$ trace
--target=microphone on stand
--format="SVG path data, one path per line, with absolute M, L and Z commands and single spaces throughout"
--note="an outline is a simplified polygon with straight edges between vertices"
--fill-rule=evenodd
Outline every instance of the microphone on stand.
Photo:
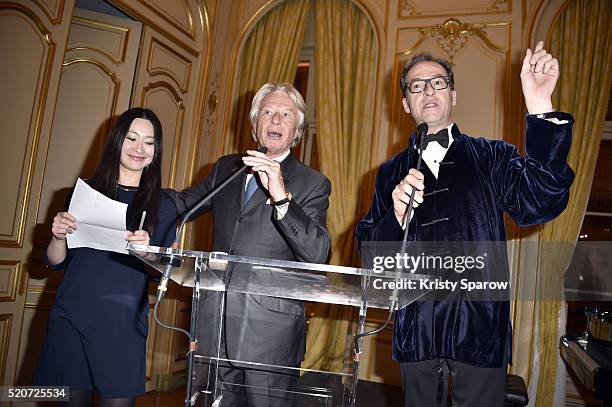
M 216 195 L 221 190 L 238 176 L 247 170 L 250 167 L 243 165 L 204 197 L 200 201 L 198 204 L 191 208 L 183 218 L 177 230 L 175 238 L 172 246 L 178 245 L 184 227 L 186 223 L 194 213 Z M 172 254 L 168 257 L 162 258 L 162 264 L 165 264 L 164 270 L 157 290 L 157 302 L 161 301 L 167 291 L 167 287 L 173 268 L 181 265 L 181 256 L 178 254 Z M 266 147 L 262 146 L 256 150 L 262 153 L 266 154 L 268 150 Z
M 400 258 L 403 258 L 406 251 L 408 234 L 409 232 L 409 223 L 411 219 L 416 190 L 413 186 L 412 189 L 408 205 L 405 213 L 402 219 L 402 225 L 405 225 L 402 241 L 399 253 Z M 420 171 L 422 160 L 422 156 L 423 150 L 426 144 L 426 139 L 428 131 L 428 127 L 427 123 L 422 123 L 417 126 L 417 138 L 416 142 L 419 147 L 418 150 L 418 157 L 416 166 L 416 170 Z M 395 288 L 390 297 L 390 305 L 389 307 L 391 314 L 399 301 L 398 294 L 398 288 Z
M 395 288 L 389 298 L 389 313 L 387 318 L 383 325 L 372 331 L 356 334 L 354 340 L 354 350 L 357 361 L 360 350 L 360 345 L 359 340 L 363 337 L 375 334 L 386 328 L 391 319 L 396 306 L 399 301 L 399 297 L 398 295 L 399 289 Z M 412 214 L 416 190 L 413 186 L 406 212 L 403 217 L 402 222 L 405 227 L 401 247 L 399 253 L 402 258 L 406 250 L 410 218 Z M 428 125 L 425 123 L 421 123 L 417 128 L 417 138 L 416 143 L 418 146 L 418 157 L 416 166 L 416 170 L 420 170 L 422 159 L 422 154 L 425 144 L 426 137 L 428 132 Z
M 360 341 L 363 337 L 375 334 L 385 329 L 388 325 L 393 315 L 395 308 L 399 301 L 399 289 L 395 288 L 389 298 L 388 318 L 379 328 L 366 332 L 354 334 L 354 354 L 353 358 L 355 366 L 353 372 L 355 384 L 357 380 L 356 375 L 359 364 L 361 350 L 360 347 Z M 411 218 L 416 190 L 413 186 L 407 209 L 402 220 L 402 225 L 405 225 L 402 243 L 399 253 L 402 259 L 406 250 L 410 218 Z M 425 146 L 429 126 L 425 123 L 421 123 L 417 128 L 417 134 L 416 145 L 418 145 L 418 157 L 415 169 L 420 170 L 422 159 L 422 153 Z M 351 390 L 350 401 L 355 404 L 357 388 L 354 384 Z

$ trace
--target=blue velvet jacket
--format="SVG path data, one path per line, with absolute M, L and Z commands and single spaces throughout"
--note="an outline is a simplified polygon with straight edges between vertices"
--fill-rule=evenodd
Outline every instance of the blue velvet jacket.
M 531 115 L 527 115 L 526 156 L 521 156 L 515 146 L 501 141 L 470 137 L 461 133 L 455 124 L 452 128 L 453 141 L 441 164 L 437 180 L 425 163 L 421 169 L 425 177 L 425 201 L 415 210 L 409 231 L 410 239 L 421 241 L 504 241 L 506 237 L 503 215 L 506 211 L 518 225 L 526 226 L 547 222 L 561 213 L 566 207 L 574 174 L 567 162 L 571 141 L 573 117 L 566 113 L 555 113 L 559 120 L 568 120 L 567 124 L 557 124 Z M 422 361 L 436 357 L 445 357 L 482 367 L 500 367 L 511 362 L 511 332 L 509 303 L 505 301 L 471 301 L 466 298 L 454 298 L 450 300 L 417 301 L 398 311 L 395 318 L 393 344 L 393 359 L 402 362 Z M 356 227 L 356 238 L 359 243 L 366 241 L 397 241 L 402 239 L 403 231 L 394 215 L 391 193 L 410 168 L 415 167 L 417 158 L 416 139 L 414 135 L 410 139 L 409 148 L 383 164 L 378 173 L 372 207 Z M 448 221 L 431 224 L 431 220 L 444 218 Z M 507 261 L 504 257 L 504 274 L 508 274 Z

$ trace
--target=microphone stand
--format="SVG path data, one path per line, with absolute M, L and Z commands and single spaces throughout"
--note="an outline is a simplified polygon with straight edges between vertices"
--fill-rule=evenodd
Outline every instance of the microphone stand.
M 192 215 L 205 204 L 207 203 L 228 184 L 250 167 L 244 165 L 233 173 L 201 200 L 198 204 L 191 208 L 183 218 L 176 233 L 174 241 L 172 244 L 173 247 L 179 245 L 179 240 L 185 225 Z M 173 252 L 170 256 L 161 259 L 162 264 L 166 265 L 164 269 L 160 283 L 158 287 L 157 299 L 158 303 L 164 296 L 167 289 L 167 285 L 173 268 L 180 266 L 182 262 L 181 255 L 181 249 L 179 249 L 179 253 L 175 254 Z M 260 147 L 256 150 L 265 154 L 267 151 L 267 147 Z
M 360 358 L 361 350 L 360 344 L 363 337 L 373 335 L 385 329 L 388 325 L 392 317 L 396 307 L 399 301 L 398 288 L 395 288 L 389 298 L 388 316 L 385 322 L 378 328 L 371 331 L 356 334 L 354 340 L 354 355 L 353 382 L 350 400 L 350 405 L 354 405 L 356 401 L 357 376 Z M 409 223 L 412 215 L 416 190 L 413 186 L 407 208 L 402 219 L 402 225 L 405 225 L 402 241 L 399 253 L 401 259 L 404 257 L 408 242 Z M 418 140 L 419 148 L 416 169 L 420 171 L 422 160 L 422 155 L 425 145 L 425 141 L 428 131 L 428 125 L 422 122 L 417 128 Z
M 159 285 L 153 314 L 155 321 L 162 327 L 180 332 L 186 335 L 189 339 L 188 365 L 191 371 L 193 364 L 193 355 L 197 348 L 197 341 L 191 333 L 181 328 L 165 324 L 159 320 L 158 313 L 158 306 L 164 297 L 167 290 L 167 286 L 173 269 L 182 265 L 182 248 L 179 248 L 177 253 L 173 252 L 168 256 L 162 256 L 160 263 L 165 265 Z M 178 228 L 173 242 L 171 247 L 178 247 L 180 242 L 180 237 L 187 222 L 194 213 L 213 198 L 219 192 L 237 177 L 246 171 L 249 167 L 244 165 L 237 170 L 211 191 L 196 205 L 189 210 L 183 218 Z M 191 380 L 187 379 L 186 395 L 191 395 Z M 195 396 L 190 399 L 186 397 L 185 406 L 195 404 Z M 256 150 L 262 153 L 267 153 L 267 148 L 262 146 Z M 199 282 L 199 273 L 196 273 L 196 283 L 193 288 L 196 289 Z

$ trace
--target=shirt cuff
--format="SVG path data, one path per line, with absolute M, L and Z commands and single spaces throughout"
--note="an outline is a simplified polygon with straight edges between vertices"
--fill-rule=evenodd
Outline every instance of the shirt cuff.
M 554 110 L 550 112 L 528 115 L 539 119 L 543 119 L 550 122 L 558 125 L 565 124 L 569 123 L 569 120 L 561 119 L 557 118 L 558 114 Z
M 287 203 L 281 205 L 275 206 L 276 211 L 275 212 L 276 220 L 282 220 L 286 214 L 288 210 L 289 204 L 289 202 L 285 202 Z

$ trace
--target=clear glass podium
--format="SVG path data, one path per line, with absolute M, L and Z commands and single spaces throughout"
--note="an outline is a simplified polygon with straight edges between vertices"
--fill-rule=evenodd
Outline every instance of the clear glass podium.
M 184 406 L 224 407 L 229 406 L 288 406 L 305 407 L 316 406 L 335 407 L 354 406 L 357 395 L 359 355 L 355 353 L 352 339 L 346 341 L 344 370 L 340 372 L 305 369 L 300 366 L 305 349 L 306 325 L 303 301 L 354 306 L 359 308 L 359 320 L 349 334 L 363 333 L 368 308 L 389 308 L 391 296 L 397 283 L 430 278 L 425 275 L 385 271 L 377 273 L 370 269 L 237 256 L 214 252 L 204 252 L 147 246 L 127 245 L 130 252 L 161 273 L 167 264 L 174 264 L 170 279 L 179 285 L 193 287 L 190 334 L 191 346 L 188 362 L 187 392 Z M 415 283 L 410 290 L 402 289 L 398 305 L 400 309 L 427 293 Z

